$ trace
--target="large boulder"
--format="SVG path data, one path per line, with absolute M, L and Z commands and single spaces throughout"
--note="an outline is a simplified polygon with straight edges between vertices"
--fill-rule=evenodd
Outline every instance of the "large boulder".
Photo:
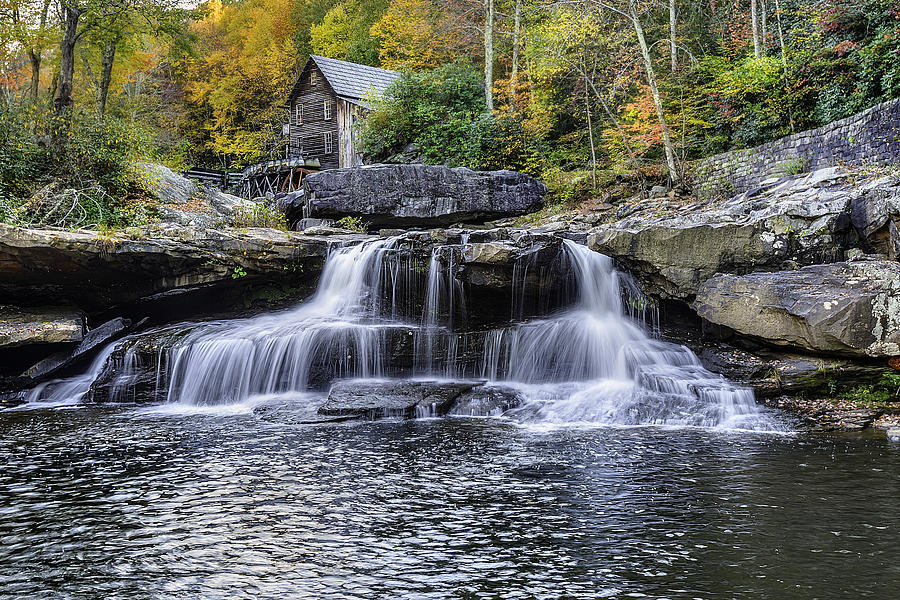
M 711 201 L 682 205 L 670 201 L 648 202 L 619 210 L 626 216 L 615 222 L 598 226 L 589 235 L 588 244 L 591 249 L 609 255 L 622 263 L 644 284 L 647 291 L 663 298 L 691 300 L 703 282 L 717 273 L 747 273 L 757 271 L 775 271 L 798 266 L 841 261 L 858 239 L 850 219 L 850 207 L 856 183 L 847 172 L 831 168 L 804 176 L 769 182 L 766 186 L 725 201 Z
M 443 226 L 462 222 L 473 223 L 529 213 L 542 207 L 546 187 L 531 176 L 510 171 L 476 172 L 468 169 L 416 164 L 412 165 L 377 165 L 329 170 L 308 176 L 303 183 L 303 193 L 284 200 L 282 205 L 292 223 L 304 217 L 325 218 L 357 217 L 374 226 L 397 227 L 417 227 Z
M 852 222 L 862 238 L 863 246 L 867 251 L 880 253 L 896 261 L 900 256 L 900 176 L 887 176 L 873 181 L 863 182 L 859 185 L 850 202 L 850 213 Z
M 711 278 L 701 285 L 693 306 L 699 315 L 708 321 L 776 345 L 796 347 L 815 352 L 872 357 L 890 357 L 900 355 L 900 263 L 889 261 L 863 261 L 808 266 L 798 270 L 744 275 L 720 275 Z

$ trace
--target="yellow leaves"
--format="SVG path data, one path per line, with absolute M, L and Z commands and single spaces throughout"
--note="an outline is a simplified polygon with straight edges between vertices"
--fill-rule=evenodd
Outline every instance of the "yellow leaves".
M 263 125 L 292 85 L 299 56 L 294 44 L 291 16 L 294 6 L 293 0 L 247 0 L 239 3 L 210 2 L 205 17 L 192 28 L 199 38 L 198 58 L 189 65 L 186 88 L 191 102 L 207 110 L 210 116 L 205 123 L 211 139 L 206 145 L 214 152 L 235 155 L 245 160 L 264 150 L 267 132 Z
M 310 26 L 310 38 L 313 53 L 324 56 L 343 60 L 347 58 L 347 50 L 352 31 L 353 23 L 343 4 L 338 4 L 327 12 L 321 24 Z
M 433 7 L 428 0 L 392 0 L 386 12 L 372 27 L 370 34 L 380 42 L 379 56 L 382 67 L 394 70 L 408 69 L 419 70 L 436 66 L 438 58 L 435 46 L 435 16 Z

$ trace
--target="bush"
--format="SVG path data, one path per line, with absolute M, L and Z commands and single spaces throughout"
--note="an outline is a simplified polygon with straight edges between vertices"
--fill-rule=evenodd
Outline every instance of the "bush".
M 100 225 L 123 226 L 147 220 L 143 194 L 133 180 L 131 166 L 134 161 L 147 158 L 153 146 L 150 137 L 139 127 L 126 120 L 109 117 L 103 119 L 86 111 L 73 111 L 64 115 L 40 111 L 11 102 L 0 103 L 0 220 L 25 224 L 79 227 Z
M 288 223 L 284 214 L 262 203 L 246 203 L 236 207 L 232 221 L 234 227 L 254 227 L 276 229 L 284 231 L 288 230 Z
M 367 119 L 360 133 L 361 148 L 369 157 L 382 160 L 411 144 L 418 148 L 426 163 L 487 170 L 506 168 L 536 174 L 541 171 L 546 154 L 541 135 L 529 131 L 521 116 L 505 115 L 496 116 L 487 112 L 484 101 L 483 82 L 480 71 L 470 64 L 455 62 L 427 72 L 407 74 L 391 85 L 383 98 L 376 102 L 376 109 Z
M 497 117 L 484 113 L 473 120 L 469 131 L 467 148 L 468 166 L 483 170 L 510 169 L 536 175 L 542 172 L 547 151 L 539 138 L 527 131 L 521 117 L 513 115 L 502 115 Z
M 362 233 L 367 233 L 369 226 L 369 224 L 365 222 L 359 217 L 349 216 L 345 216 L 337 221 L 336 224 L 341 228 Z

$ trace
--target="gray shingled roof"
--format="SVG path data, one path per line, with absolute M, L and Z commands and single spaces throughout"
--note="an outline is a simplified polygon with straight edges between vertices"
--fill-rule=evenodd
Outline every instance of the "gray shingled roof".
M 310 60 L 314 61 L 336 94 L 342 97 L 358 102 L 366 96 L 370 89 L 379 95 L 383 94 L 390 83 L 400 77 L 400 73 L 388 70 L 315 55 L 311 55 Z M 291 95 L 293 97 L 296 91 L 296 86 Z

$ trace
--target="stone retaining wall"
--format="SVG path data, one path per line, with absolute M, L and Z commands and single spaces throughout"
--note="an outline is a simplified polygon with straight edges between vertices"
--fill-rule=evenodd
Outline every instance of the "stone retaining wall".
M 863 165 L 882 165 L 900 162 L 900 99 L 881 103 L 853 116 L 829 124 L 820 128 L 794 134 L 754 148 L 733 151 L 717 155 L 698 162 L 696 172 L 699 193 L 706 196 L 742 193 L 757 186 L 770 177 L 794 174 L 840 164 Z

